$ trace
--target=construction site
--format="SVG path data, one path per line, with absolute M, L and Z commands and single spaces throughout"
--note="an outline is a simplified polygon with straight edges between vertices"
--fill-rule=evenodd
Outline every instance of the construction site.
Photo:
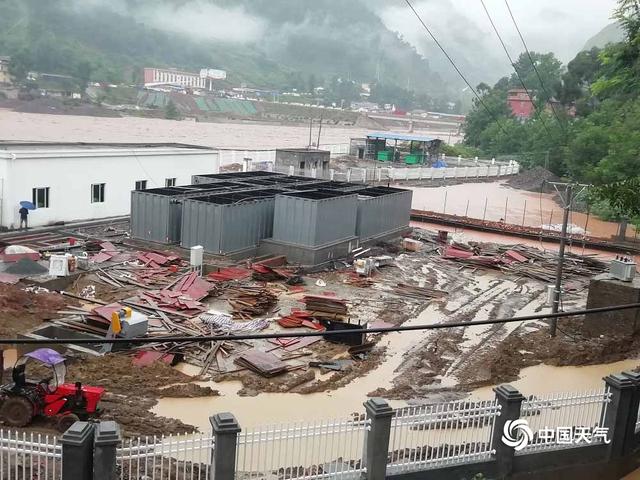
M 368 396 L 383 397 L 397 407 L 469 398 L 477 389 L 517 379 L 522 369 L 533 365 L 564 366 L 596 365 L 635 359 L 640 350 L 634 312 L 610 319 L 613 329 L 577 316 L 559 322 L 557 336 L 549 336 L 550 322 L 538 320 L 464 327 L 464 323 L 549 312 L 549 286 L 555 279 L 558 255 L 549 245 L 481 241 L 447 228 L 410 224 L 412 190 L 255 172 L 194 175 L 191 185 L 133 191 L 131 218 L 4 235 L 2 256 L 0 331 L 1 337 L 40 340 L 40 345 L 4 345 L 4 383 L 10 380 L 15 359 L 47 345 L 64 355 L 68 368 L 65 380 L 96 388 L 104 419 L 115 419 L 129 436 L 188 432 L 206 429 L 209 414 L 230 409 L 246 424 L 287 418 L 293 410 L 310 408 L 324 415 L 357 411 Z M 583 250 L 582 254 L 570 253 L 564 259 L 562 310 L 579 310 L 588 305 L 589 286 L 597 275 L 609 277 L 611 253 Z M 53 432 L 70 412 L 25 416 L 18 407 L 3 410 L 6 425 Z M 395 326 L 455 324 L 454 328 L 408 332 L 383 332 Z M 55 339 L 76 339 L 70 344 L 45 343 Z M 220 342 L 196 338 L 224 334 Z M 276 334 L 271 338 L 246 339 L 254 334 Z M 589 299 L 589 305 L 604 306 L 607 301 Z M 104 339 L 122 339 L 117 343 L 105 343 Z M 316 331 L 315 337 L 296 335 Z M 627 289 L 638 292 L 635 281 Z M 384 330 L 363 334 L 362 329 Z M 84 411 L 71 419 L 92 414 Z

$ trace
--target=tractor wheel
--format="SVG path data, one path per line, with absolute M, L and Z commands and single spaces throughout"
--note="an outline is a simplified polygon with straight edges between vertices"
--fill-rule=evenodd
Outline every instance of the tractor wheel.
M 4 402 L 0 411 L 0 415 L 6 424 L 13 427 L 23 427 L 27 425 L 32 421 L 34 414 L 34 407 L 30 400 L 24 397 L 17 396 L 15 397 L 10 397 Z
M 71 413 L 69 414 L 63 415 L 58 418 L 56 426 L 57 430 L 62 433 L 66 432 L 76 421 L 79 421 L 79 417 L 75 414 Z

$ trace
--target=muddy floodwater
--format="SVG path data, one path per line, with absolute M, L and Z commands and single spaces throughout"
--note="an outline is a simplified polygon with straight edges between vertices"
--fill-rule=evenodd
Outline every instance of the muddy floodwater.
M 0 131 L 4 140 L 73 141 L 96 142 L 176 142 L 235 149 L 271 149 L 283 147 L 300 147 L 307 146 L 309 141 L 309 127 L 301 125 L 282 125 L 252 122 L 240 123 L 225 122 L 211 123 L 130 117 L 114 118 L 61 115 L 31 114 L 0 109 Z M 364 136 L 367 130 L 360 128 L 323 126 L 321 144 L 349 143 L 350 137 Z M 313 137 L 315 142 L 317 133 L 316 129 Z
M 553 198 L 553 194 L 532 192 L 510 188 L 501 182 L 464 184 L 432 188 L 412 187 L 413 193 L 412 208 L 494 221 L 503 220 L 507 223 L 537 227 L 544 225 L 559 225 L 562 221 L 562 208 Z M 590 215 L 572 211 L 568 221 L 578 231 L 585 230 L 592 236 L 608 238 L 617 234 L 618 223 L 605 221 Z M 632 227 L 629 227 L 627 235 L 633 235 Z

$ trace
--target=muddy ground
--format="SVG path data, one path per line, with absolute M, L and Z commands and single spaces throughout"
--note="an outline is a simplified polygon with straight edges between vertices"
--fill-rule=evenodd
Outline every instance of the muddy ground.
M 368 394 L 423 403 L 428 398 L 459 398 L 475 387 L 514 380 L 522 368 L 544 362 L 553 365 L 579 365 L 603 363 L 632 357 L 640 352 L 640 338 L 615 337 L 588 339 L 580 336 L 580 320 L 560 322 L 559 336 L 549 339 L 547 324 L 540 322 L 519 323 L 466 327 L 464 323 L 491 318 L 503 318 L 540 312 L 546 301 L 546 285 L 541 282 L 474 267 L 469 267 L 438 257 L 435 245 L 427 243 L 422 252 L 399 252 L 397 245 L 381 245 L 375 253 L 393 253 L 395 264 L 381 268 L 372 278 L 372 286 L 360 287 L 348 283 L 350 268 L 336 264 L 337 269 L 304 276 L 306 293 L 333 293 L 348 300 L 351 322 L 359 323 L 382 321 L 400 326 L 427 309 L 429 314 L 420 319 L 428 323 L 462 323 L 456 328 L 411 333 L 417 340 L 416 344 L 404 353 L 400 367 L 392 374 L 391 385 Z M 108 392 L 103 401 L 104 418 L 118 420 L 126 435 L 147 435 L 190 432 L 195 429 L 177 420 L 159 417 L 149 411 L 161 397 L 188 397 L 217 395 L 216 391 L 199 385 L 203 378 L 190 377 L 163 363 L 140 368 L 133 366 L 130 354 L 117 353 L 102 357 L 70 360 L 68 380 L 105 387 Z M 349 359 L 346 345 L 321 341 L 294 353 L 300 356 L 291 362 L 297 369 L 274 378 L 264 378 L 246 370 L 214 375 L 208 379 L 219 382 L 237 380 L 243 383 L 239 395 L 258 395 L 263 392 L 289 392 L 302 394 L 332 391 L 375 369 L 395 353 L 379 342 L 385 335 L 371 335 L 370 341 L 378 342 L 366 359 L 357 361 L 337 372 L 329 372 L 308 366 L 309 360 Z M 6 338 L 55 317 L 55 312 L 76 301 L 54 294 L 35 294 L 26 292 L 18 285 L 0 287 L 0 333 Z M 80 278 L 71 289 L 77 293 L 90 284 L 96 286 L 96 298 L 111 302 L 131 295 L 133 289 L 118 289 L 100 284 L 91 273 Z M 400 282 L 433 288 L 447 293 L 434 298 L 413 298 L 394 293 L 392 289 Z M 292 308 L 303 308 L 302 294 L 289 295 L 282 290 L 277 307 L 280 314 Z M 584 307 L 586 290 L 567 293 L 563 304 L 567 309 Z M 48 423 L 40 421 L 33 426 L 37 429 L 48 428 Z M 217 306 L 222 300 L 213 298 L 212 305 Z M 327 285 L 316 285 L 320 279 Z

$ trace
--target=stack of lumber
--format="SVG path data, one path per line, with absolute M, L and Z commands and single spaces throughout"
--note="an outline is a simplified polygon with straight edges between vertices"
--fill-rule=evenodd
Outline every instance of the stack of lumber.
M 253 317 L 264 315 L 272 309 L 277 304 L 277 296 L 268 289 L 263 287 L 242 286 L 229 287 L 226 291 L 230 296 L 228 301 L 232 308 L 234 317 L 240 319 L 247 320 Z
M 312 316 L 319 319 L 324 318 L 338 320 L 344 320 L 348 314 L 348 308 L 345 300 L 334 297 L 322 295 L 307 295 L 303 297 L 303 302 L 306 306 L 306 310 L 310 312 Z
M 413 298 L 420 300 L 424 300 L 426 298 L 435 298 L 447 295 L 447 292 L 440 290 L 434 289 L 427 287 L 422 287 L 410 285 L 402 283 L 398 283 L 393 289 L 393 292 L 397 295 Z

